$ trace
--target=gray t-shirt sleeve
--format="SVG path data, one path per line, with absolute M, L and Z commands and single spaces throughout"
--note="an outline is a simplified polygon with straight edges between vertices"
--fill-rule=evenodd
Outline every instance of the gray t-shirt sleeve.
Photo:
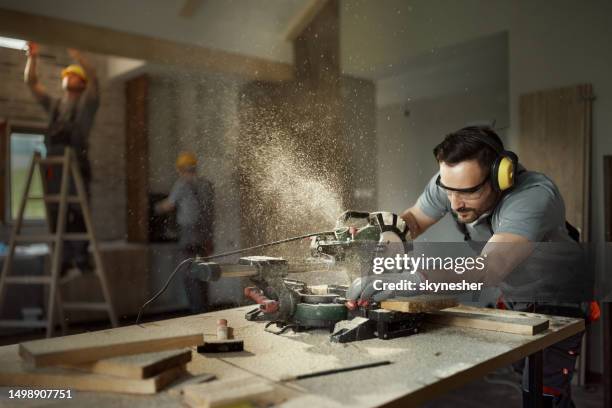
M 169 202 L 176 207 L 178 204 L 185 195 L 186 193 L 186 186 L 184 182 L 181 181 L 183 180 L 178 179 L 174 184 L 168 197 Z
M 428 183 L 423 192 L 417 201 L 417 207 L 423 211 L 430 218 L 437 220 L 441 219 L 449 210 L 450 203 L 446 193 L 441 188 L 436 185 L 436 180 L 439 173 L 436 173 Z
M 497 220 L 492 227 L 495 233 L 510 233 L 522 236 L 533 242 L 541 242 L 547 233 L 564 221 L 564 202 L 557 192 L 543 185 L 535 185 L 510 195 L 502 202 L 498 211 Z

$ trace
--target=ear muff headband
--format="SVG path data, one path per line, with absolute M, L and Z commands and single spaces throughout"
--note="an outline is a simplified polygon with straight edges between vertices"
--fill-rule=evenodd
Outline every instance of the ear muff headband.
M 474 138 L 492 148 L 498 155 L 491 168 L 490 175 L 492 184 L 495 190 L 502 192 L 511 188 L 514 184 L 515 180 L 516 170 L 518 167 L 518 157 L 514 152 L 503 149 L 503 145 L 499 145 L 491 140 L 483 133 L 471 134 Z

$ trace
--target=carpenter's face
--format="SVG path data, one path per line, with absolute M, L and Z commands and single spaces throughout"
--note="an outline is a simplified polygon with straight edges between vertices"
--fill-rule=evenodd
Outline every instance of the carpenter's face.
M 469 223 L 474 221 L 484 213 L 491 209 L 497 200 L 498 195 L 489 182 L 489 169 L 483 169 L 479 163 L 475 160 L 468 160 L 452 165 L 452 166 L 440 161 L 440 176 L 438 185 L 444 189 L 450 201 L 452 210 L 457 216 L 458 220 L 463 223 Z
M 64 76 L 62 80 L 62 89 L 75 92 L 83 91 L 86 86 L 86 82 L 79 76 L 75 74 L 70 73 Z

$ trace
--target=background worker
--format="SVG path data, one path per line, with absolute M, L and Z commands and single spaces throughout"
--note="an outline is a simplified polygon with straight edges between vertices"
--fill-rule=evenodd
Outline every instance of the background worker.
M 180 260 L 197 256 L 205 256 L 211 254 L 213 250 L 212 236 L 213 232 L 213 213 L 214 209 L 212 184 L 207 180 L 197 176 L 197 159 L 194 154 L 188 152 L 179 154 L 176 162 L 176 166 L 179 176 L 167 198 L 157 204 L 155 209 L 158 214 L 176 211 L 177 222 L 179 229 Z M 185 287 L 192 312 L 199 313 L 206 311 L 206 305 L 205 296 L 207 288 L 207 283 L 192 278 L 188 272 L 185 276 Z
M 38 44 L 30 42 L 27 49 L 27 59 L 24 78 L 33 95 L 49 115 L 49 121 L 45 141 L 47 155 L 63 155 L 66 147 L 71 147 L 74 151 L 78 165 L 88 194 L 91 177 L 91 170 L 88 158 L 89 137 L 99 105 L 99 88 L 96 71 L 87 58 L 75 49 L 68 49 L 68 53 L 78 64 L 70 65 L 61 71 L 62 95 L 58 98 L 51 97 L 40 83 L 36 74 L 39 50 Z M 90 270 L 89 256 L 86 241 L 69 241 L 64 244 L 62 273 L 74 266 L 80 271 Z M 72 204 L 68 208 L 66 227 L 66 232 L 86 232 L 81 206 Z M 61 166 L 47 166 L 45 175 L 48 194 L 59 194 L 61 185 Z M 53 232 L 56 226 L 58 210 L 58 204 L 48 204 L 50 226 Z M 74 186 L 70 186 L 71 194 L 75 192 Z
M 566 223 L 563 198 L 554 182 L 542 174 L 524 169 L 519 163 L 516 154 L 505 150 L 501 139 L 490 128 L 466 127 L 450 134 L 434 149 L 434 155 L 439 165 L 439 171 L 430 181 L 416 203 L 401 215 L 409 227 L 412 240 L 416 238 L 450 212 L 465 241 L 480 255 L 487 255 L 486 268 L 459 274 L 449 271 L 424 271 L 413 276 L 416 281 L 467 281 L 482 282 L 501 289 L 506 307 L 540 313 L 585 317 L 584 301 L 591 299 L 589 291 L 592 287 L 584 259 L 584 255 L 575 235 L 577 231 Z M 571 381 L 582 338 L 581 333 L 544 350 L 544 394 L 549 403 L 557 407 L 571 407 Z M 354 301 L 380 300 L 393 294 L 374 291 L 371 277 L 356 280 L 350 288 L 348 298 Z M 384 279 L 397 280 L 402 273 L 390 274 Z M 523 386 L 527 390 L 528 378 L 523 375 Z

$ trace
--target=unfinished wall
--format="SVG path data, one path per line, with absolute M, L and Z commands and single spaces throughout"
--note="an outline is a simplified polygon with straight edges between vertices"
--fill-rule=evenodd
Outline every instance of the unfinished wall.
M 109 79 L 106 73 L 106 67 L 112 57 L 92 55 L 91 59 L 98 72 L 101 89 L 101 103 L 90 137 L 90 147 L 89 156 L 92 168 L 91 201 L 95 231 L 99 240 L 108 240 L 123 239 L 125 234 L 124 120 L 124 91 L 122 82 Z M 4 48 L 0 49 L 0 115 L 15 126 L 24 126 L 44 129 L 47 125 L 48 120 L 45 112 L 32 97 L 29 90 L 23 81 L 23 74 L 26 58 L 22 51 Z M 59 75 L 62 68 L 72 62 L 63 49 L 43 46 L 39 60 L 38 73 L 39 79 L 51 95 L 58 97 L 61 93 L 61 84 Z M 4 236 L 8 237 L 8 230 L 3 228 Z
M 236 165 L 237 121 L 236 122 L 240 80 L 215 74 L 187 73 L 168 69 L 167 72 L 155 72 L 150 75 L 149 126 L 149 180 L 151 192 L 168 193 L 177 178 L 175 163 L 177 155 L 184 151 L 191 151 L 199 157 L 198 170 L 199 174 L 213 183 L 215 191 L 215 251 L 231 250 L 239 245 L 239 224 Z
M 214 246 L 216 254 L 241 247 L 240 226 L 240 199 L 238 191 L 237 164 L 241 158 L 237 155 L 238 132 L 237 127 L 237 108 L 240 95 L 239 90 L 242 82 L 236 78 L 215 74 L 187 72 L 179 69 L 167 67 L 151 67 L 149 75 L 149 184 L 151 193 L 168 194 L 177 178 L 174 161 L 180 152 L 191 151 L 199 157 L 198 174 L 211 181 L 215 192 Z M 172 244 L 152 244 L 152 276 L 150 284 L 151 290 L 158 288 L 175 266 L 178 248 Z M 209 299 L 211 303 L 240 303 L 243 299 L 239 279 L 224 279 L 219 282 L 210 284 Z M 158 304 L 165 304 L 170 308 L 183 307 L 187 305 L 181 279 L 176 279 Z
M 341 98 L 343 102 L 342 128 L 344 141 L 347 145 L 350 157 L 351 181 L 349 206 L 354 210 L 373 211 L 378 210 L 377 201 L 378 186 L 377 181 L 377 152 L 378 148 L 376 138 L 376 89 L 373 81 L 342 76 L 340 80 L 341 84 Z

